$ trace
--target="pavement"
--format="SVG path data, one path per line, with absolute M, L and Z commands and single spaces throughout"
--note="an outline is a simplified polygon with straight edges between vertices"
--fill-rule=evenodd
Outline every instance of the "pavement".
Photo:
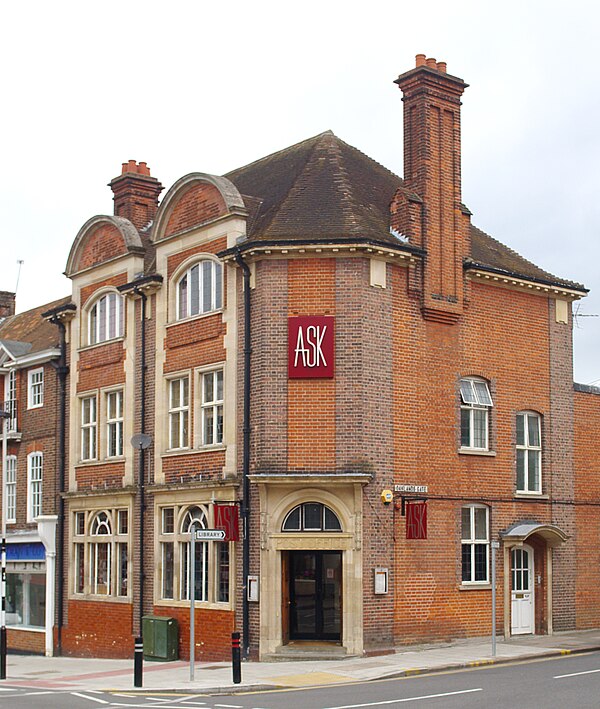
M 242 662 L 242 684 L 233 684 L 231 662 L 197 662 L 194 667 L 194 679 L 190 680 L 190 663 L 186 661 L 162 662 L 143 662 L 143 689 L 134 688 L 133 660 L 54 657 L 9 654 L 7 660 L 7 677 L 0 684 L 20 687 L 69 691 L 106 691 L 179 692 L 209 694 L 225 694 L 264 689 L 319 686 L 405 676 L 586 652 L 600 649 L 600 630 L 557 633 L 553 635 L 514 637 L 508 640 L 497 638 L 496 655 L 492 655 L 491 638 L 480 638 L 440 644 L 398 647 L 393 654 L 332 660 L 297 660 L 281 662 Z

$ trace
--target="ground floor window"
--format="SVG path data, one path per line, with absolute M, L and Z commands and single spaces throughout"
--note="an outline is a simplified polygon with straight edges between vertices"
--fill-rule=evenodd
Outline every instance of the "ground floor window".
M 488 583 L 489 579 L 488 573 L 489 561 L 489 509 L 482 505 L 469 505 L 462 508 L 461 513 L 461 519 L 462 537 L 461 541 L 462 555 L 462 580 L 463 584 Z
M 7 572 L 6 577 L 6 625 L 11 626 L 20 626 L 45 628 L 46 580 L 45 574 L 15 573 Z
M 92 511 L 76 511 L 73 516 L 73 581 L 72 586 L 74 593 L 98 596 L 128 597 L 129 593 L 129 509 L 116 509 L 110 508 Z
M 159 551 L 161 562 L 161 573 L 158 589 L 160 598 L 164 600 L 185 601 L 190 599 L 191 546 L 190 537 L 192 528 L 207 529 L 212 527 L 210 505 L 169 505 L 161 506 L 158 511 L 159 537 Z M 194 545 L 194 596 L 197 601 L 205 602 L 230 603 L 230 542 L 196 541 Z

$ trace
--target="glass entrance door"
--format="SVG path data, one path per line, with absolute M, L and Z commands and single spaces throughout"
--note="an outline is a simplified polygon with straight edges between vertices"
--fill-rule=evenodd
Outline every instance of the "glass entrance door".
M 289 594 L 290 598 L 290 639 L 310 639 L 341 640 L 341 582 L 342 564 L 341 551 L 292 551 L 290 556 Z

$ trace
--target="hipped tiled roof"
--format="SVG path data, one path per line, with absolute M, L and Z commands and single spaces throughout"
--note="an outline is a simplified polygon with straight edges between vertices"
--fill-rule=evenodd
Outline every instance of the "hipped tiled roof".
M 70 297 L 66 297 L 21 313 L 8 317 L 0 323 L 0 340 L 4 340 L 31 345 L 27 353 L 34 353 L 59 346 L 59 333 L 57 327 L 42 318 L 42 313 L 61 306 L 70 302 Z
M 389 207 L 396 190 L 403 187 L 402 179 L 358 150 L 328 131 L 226 174 L 242 195 L 249 212 L 248 241 L 268 241 L 350 239 L 361 237 L 398 246 L 401 242 L 390 233 Z M 546 272 L 473 225 L 471 232 L 471 261 L 480 266 L 569 288 L 584 289 L 581 285 Z

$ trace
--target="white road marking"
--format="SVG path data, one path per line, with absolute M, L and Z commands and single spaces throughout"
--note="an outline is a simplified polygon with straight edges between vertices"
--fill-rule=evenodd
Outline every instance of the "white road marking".
M 600 669 L 596 669 L 594 670 L 584 671 L 573 673 L 555 676 L 553 678 L 555 679 L 566 678 L 583 675 L 589 674 L 596 673 L 600 672 Z
M 80 693 L 76 692 L 71 692 L 70 694 L 74 696 L 77 696 L 81 698 L 87 699 L 91 701 L 106 705 L 107 704 L 109 704 L 109 702 L 105 700 L 94 697 L 91 697 L 85 694 Z
M 239 705 L 219 704 L 215 704 L 214 707 L 221 707 L 227 709 L 243 709 L 243 705 Z
M 325 708 L 328 709 L 357 709 L 361 707 L 370 707 L 388 705 L 399 703 L 404 703 L 429 699 L 439 698 L 483 691 L 483 688 L 474 688 L 472 689 L 434 694 L 399 699 L 387 700 L 376 702 L 346 705 Z

